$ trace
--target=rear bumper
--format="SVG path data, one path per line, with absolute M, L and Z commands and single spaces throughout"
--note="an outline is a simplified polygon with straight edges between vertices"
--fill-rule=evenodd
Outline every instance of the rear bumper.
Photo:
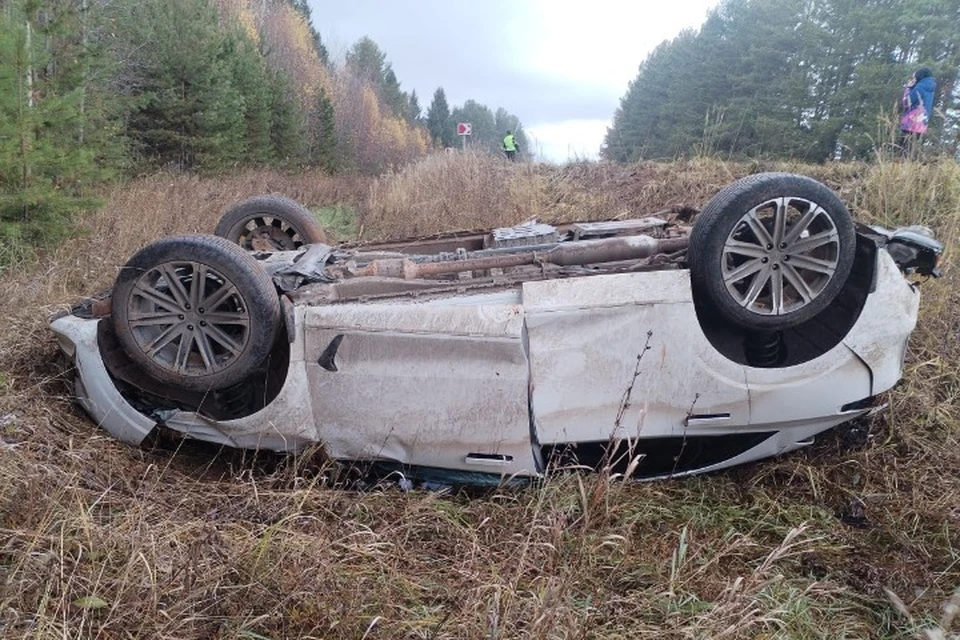
M 64 353 L 73 358 L 76 369 L 74 388 L 77 401 L 98 424 L 118 440 L 137 446 L 157 427 L 157 422 L 143 415 L 129 404 L 121 395 L 114 384 L 100 355 L 97 343 L 97 327 L 99 320 L 79 318 L 70 314 L 52 321 L 51 326 Z
M 140 412 L 122 396 L 106 367 L 98 345 L 98 319 L 87 319 L 67 315 L 52 321 L 51 327 L 63 352 L 73 359 L 75 370 L 74 392 L 77 401 L 99 426 L 119 440 L 138 447 L 155 428 L 161 425 L 197 439 L 240 448 L 294 451 L 317 441 L 306 390 L 306 377 L 302 361 L 292 363 L 286 382 L 278 397 L 265 409 L 246 417 L 234 420 L 215 421 L 191 411 L 170 410 L 156 411 L 153 417 Z

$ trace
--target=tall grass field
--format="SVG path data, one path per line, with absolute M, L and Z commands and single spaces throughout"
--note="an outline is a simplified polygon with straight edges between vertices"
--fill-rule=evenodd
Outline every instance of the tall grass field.
M 0 638 L 320 639 L 705 638 L 755 639 L 960 638 L 960 594 L 960 381 L 960 281 L 955 264 L 960 222 L 960 167 L 953 161 L 887 161 L 819 166 L 726 163 L 710 160 L 627 166 L 581 163 L 560 167 L 508 163 L 482 156 L 439 154 L 379 178 L 257 172 L 212 180 L 162 174 L 128 183 L 106 195 L 106 205 L 83 219 L 74 238 L 37 258 L 5 267 L 0 288 Z M 903 383 L 886 395 L 890 406 L 874 418 L 835 429 L 798 453 L 700 477 L 638 483 L 598 474 L 563 473 L 530 485 L 481 491 L 401 491 L 395 483 L 372 484 L 308 451 L 291 457 L 256 455 L 185 442 L 138 449 L 114 441 L 70 400 L 72 374 L 47 327 L 49 317 L 83 297 L 110 288 L 120 266 L 141 246 L 170 233 L 211 232 L 224 209 L 250 195 L 280 192 L 309 206 L 340 240 L 365 240 L 513 224 L 535 217 L 547 222 L 641 216 L 683 205 L 699 208 L 733 179 L 768 169 L 809 174 L 838 191 L 858 220 L 889 226 L 925 224 L 946 244 L 942 278 L 923 283 L 920 321 L 910 343 Z

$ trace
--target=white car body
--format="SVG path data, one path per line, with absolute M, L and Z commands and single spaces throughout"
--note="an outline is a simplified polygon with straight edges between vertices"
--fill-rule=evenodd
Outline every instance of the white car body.
M 870 411 L 875 397 L 900 380 L 907 340 L 917 321 L 919 295 L 885 248 L 879 247 L 871 254 L 872 285 L 852 326 L 831 348 L 811 359 L 784 367 L 756 367 L 729 359 L 711 343 L 699 321 L 688 269 L 673 269 L 591 275 L 527 281 L 494 290 L 315 304 L 302 300 L 292 306 L 291 340 L 285 378 L 275 398 L 254 414 L 221 421 L 187 410 L 144 411 L 122 393 L 102 356 L 97 329 L 103 318 L 65 315 L 51 323 L 62 348 L 76 363 L 76 398 L 98 424 L 116 438 L 137 446 L 160 424 L 189 437 L 238 447 L 290 451 L 321 442 L 330 458 L 351 461 L 370 461 L 495 481 L 506 476 L 541 476 L 564 450 L 594 467 L 619 444 L 628 469 L 642 476 L 657 477 L 708 471 L 788 452 L 810 444 L 814 435 Z

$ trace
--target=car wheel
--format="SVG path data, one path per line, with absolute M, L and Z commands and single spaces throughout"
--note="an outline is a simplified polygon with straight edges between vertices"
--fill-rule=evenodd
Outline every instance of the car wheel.
M 848 210 L 833 191 L 811 178 L 787 173 L 764 173 L 747 177 L 730 185 L 715 196 L 699 215 L 691 234 L 688 255 L 692 284 L 699 303 L 704 301 L 730 322 L 750 330 L 782 330 L 812 319 L 833 301 L 849 276 L 855 255 L 855 229 Z
M 294 200 L 279 196 L 257 196 L 246 200 L 229 209 L 222 217 L 215 230 L 215 235 L 225 238 L 239 245 L 248 251 L 280 251 L 295 250 L 305 244 L 327 243 L 327 236 L 308 210 Z
M 124 351 L 141 370 L 157 380 L 186 390 L 199 391 L 222 389 L 241 381 L 260 366 L 270 352 L 280 327 L 280 302 L 271 278 L 249 254 L 225 239 L 208 235 L 171 236 L 147 246 L 134 255 L 120 271 L 113 290 L 111 305 L 113 329 Z

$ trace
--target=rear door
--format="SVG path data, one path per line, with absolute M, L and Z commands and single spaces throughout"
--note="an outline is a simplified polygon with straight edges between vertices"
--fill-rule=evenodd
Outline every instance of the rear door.
M 724 358 L 707 342 L 700 329 L 692 301 L 688 271 L 678 270 L 610 275 L 525 283 L 523 289 L 531 374 L 531 398 L 536 434 L 541 445 L 608 442 L 611 438 L 681 438 L 699 435 L 717 435 L 749 425 L 749 403 L 744 368 Z

